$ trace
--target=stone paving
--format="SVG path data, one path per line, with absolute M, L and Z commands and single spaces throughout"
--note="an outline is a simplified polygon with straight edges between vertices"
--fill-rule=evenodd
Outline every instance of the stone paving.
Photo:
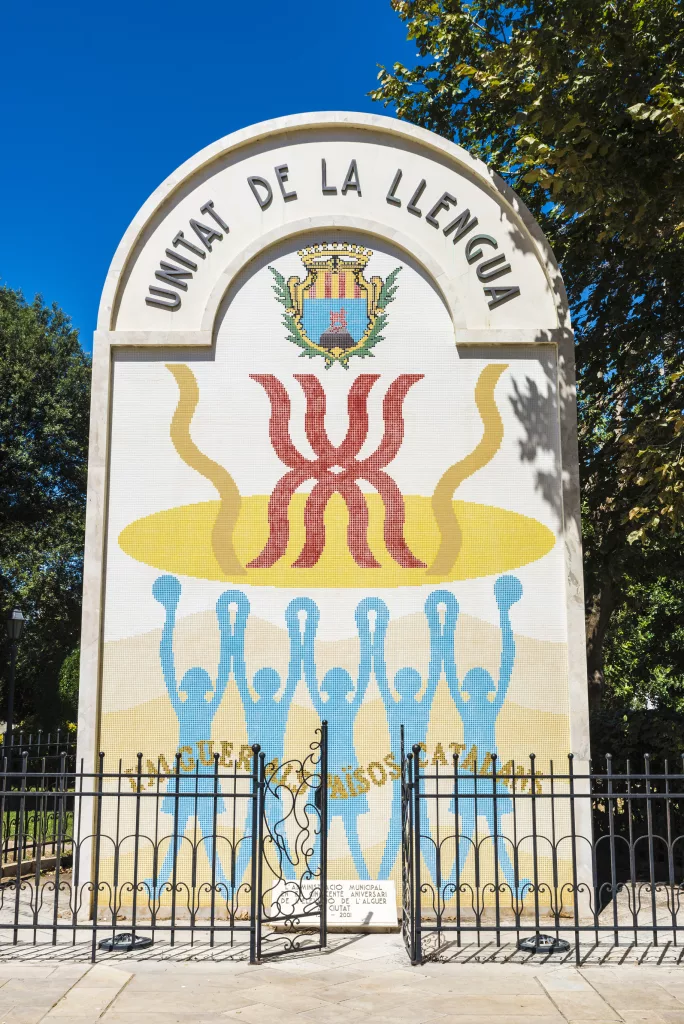
M 684 965 L 678 967 L 681 951 L 667 943 L 660 947 L 582 947 L 582 965 L 578 968 L 566 958 L 524 956 L 512 946 L 479 945 L 445 946 L 423 965 L 410 967 L 398 934 L 383 935 L 332 935 L 327 952 L 294 955 L 257 966 L 248 965 L 246 946 L 160 943 L 139 954 L 102 954 L 95 966 L 89 963 L 90 946 L 0 946 L 0 1024 L 38 1024 L 42 1022 L 128 1024 L 304 1024 L 540 1024 L 639 1024 L 684 1024 Z

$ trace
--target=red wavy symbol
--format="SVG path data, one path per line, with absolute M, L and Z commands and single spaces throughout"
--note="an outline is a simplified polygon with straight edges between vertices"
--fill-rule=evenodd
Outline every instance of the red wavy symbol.
M 349 550 L 358 566 L 377 569 L 379 565 L 368 544 L 368 507 L 358 481 L 363 480 L 372 485 L 382 498 L 385 510 L 384 541 L 391 556 L 402 568 L 420 568 L 426 565 L 412 554 L 404 538 L 405 508 L 403 495 L 396 483 L 384 470 L 398 453 L 404 437 L 403 402 L 410 388 L 425 375 L 419 374 L 401 374 L 390 385 L 383 402 L 384 435 L 375 452 L 361 461 L 358 456 L 368 433 L 367 399 L 380 374 L 362 374 L 352 383 L 347 400 L 349 424 L 346 436 L 340 446 L 331 445 L 325 426 L 326 396 L 318 378 L 309 374 L 295 374 L 306 398 L 305 431 L 316 458 L 307 460 L 298 450 L 290 437 L 290 399 L 282 383 L 272 374 L 251 374 L 252 378 L 263 386 L 271 402 L 269 434 L 275 452 L 288 470 L 277 483 L 269 500 L 268 515 L 270 531 L 269 539 L 260 555 L 249 563 L 249 568 L 269 568 L 285 554 L 289 538 L 288 508 L 293 494 L 302 483 L 313 478 L 316 482 L 304 505 L 305 543 L 293 566 L 303 568 L 314 567 L 322 555 L 325 543 L 324 513 L 330 497 L 337 492 L 344 498 L 349 513 L 347 539 Z

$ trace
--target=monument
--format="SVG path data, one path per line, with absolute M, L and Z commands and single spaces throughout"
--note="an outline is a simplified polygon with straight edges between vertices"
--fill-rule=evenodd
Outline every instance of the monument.
M 502 180 L 457 146 L 424 130 L 386 117 L 334 112 L 292 116 L 253 126 L 220 140 L 187 161 L 147 200 L 121 241 L 105 283 L 95 335 L 79 723 L 79 758 L 92 770 L 99 752 L 134 773 L 137 755 L 170 766 L 179 752 L 183 770 L 248 764 L 250 745 L 258 741 L 276 764 L 311 738 L 322 718 L 329 720 L 329 876 L 346 880 L 399 880 L 399 727 L 422 751 L 424 765 L 450 772 L 455 751 L 465 771 L 485 770 L 495 753 L 500 770 L 513 775 L 534 751 L 540 772 L 553 760 L 589 758 L 572 334 L 561 276 L 546 241 L 528 211 Z M 505 835 L 509 808 L 502 796 L 496 826 Z M 190 799 L 180 801 L 180 826 L 194 816 Z M 511 882 L 512 866 L 502 858 L 501 879 Z M 475 824 L 463 815 L 464 837 Z

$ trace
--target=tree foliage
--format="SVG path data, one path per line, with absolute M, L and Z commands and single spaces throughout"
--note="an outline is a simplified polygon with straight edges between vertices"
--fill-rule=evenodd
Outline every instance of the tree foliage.
M 661 557 L 655 557 L 645 568 L 639 581 L 625 580 L 621 604 L 612 616 L 606 639 L 606 692 L 602 707 L 593 711 L 591 726 L 593 756 L 599 759 L 608 752 L 619 752 L 622 758 L 631 758 L 636 770 L 641 768 L 641 756 L 647 751 L 662 765 L 664 758 L 670 758 L 673 771 L 681 769 L 671 761 L 678 751 L 684 754 L 684 577 L 681 571 L 666 576 Z
M 573 313 L 577 345 L 590 700 L 595 707 L 603 700 L 606 681 L 606 646 L 617 618 L 628 632 L 627 610 L 644 620 L 653 597 L 645 584 L 668 574 L 658 593 L 683 582 L 681 552 L 684 529 L 684 421 L 682 417 L 684 348 L 684 13 L 679 0 L 396 0 L 392 3 L 416 44 L 418 64 L 381 69 L 374 99 L 394 107 L 398 116 L 459 142 L 499 172 L 531 208 L 550 241 L 561 266 Z
M 28 620 L 18 651 L 15 717 L 50 727 L 60 717 L 58 678 L 65 656 L 77 647 L 79 635 L 85 507 L 90 376 L 90 360 L 83 350 L 67 316 L 57 306 L 47 307 L 39 297 L 29 304 L 18 291 L 0 286 L 0 570 L 0 610 L 18 606 Z M 0 652 L 0 668 L 5 688 L 7 647 Z
M 60 703 L 60 718 L 68 724 L 75 726 L 78 714 L 79 681 L 80 659 L 80 648 L 77 647 L 67 655 L 62 664 L 59 675 L 58 684 L 58 691 Z

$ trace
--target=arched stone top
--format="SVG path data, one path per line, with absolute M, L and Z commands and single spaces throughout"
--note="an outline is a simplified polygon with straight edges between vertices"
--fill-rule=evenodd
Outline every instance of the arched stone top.
M 330 230 L 332 242 L 354 231 L 388 241 L 411 254 L 430 275 L 448 307 L 459 342 L 485 342 L 507 333 L 515 341 L 548 340 L 569 324 L 566 297 L 560 273 L 549 246 L 529 211 L 501 178 L 461 148 L 428 131 L 388 117 L 344 112 L 293 115 L 255 125 L 218 140 L 185 162 L 147 200 L 124 235 L 108 273 L 99 309 L 98 330 L 109 334 L 112 344 L 149 344 L 210 345 L 222 297 L 241 268 L 273 244 L 313 231 Z

